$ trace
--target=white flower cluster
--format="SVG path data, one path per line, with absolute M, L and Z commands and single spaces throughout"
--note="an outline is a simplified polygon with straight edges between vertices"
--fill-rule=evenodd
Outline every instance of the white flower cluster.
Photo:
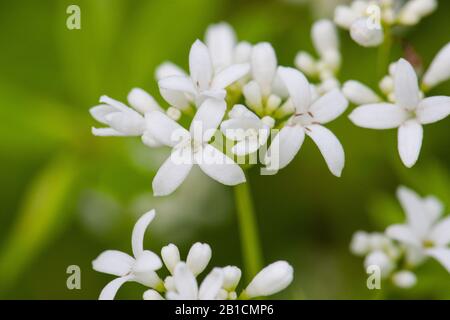
M 364 264 L 366 269 L 373 265 L 380 268 L 382 278 L 389 279 L 398 287 L 407 288 L 414 286 L 417 280 L 413 270 L 425 261 L 429 257 L 436 259 L 450 274 L 450 215 L 442 217 L 443 209 L 441 202 L 432 196 L 422 198 L 411 190 L 404 187 L 398 187 L 397 196 L 406 215 L 406 223 L 389 226 L 384 233 L 367 233 L 361 230 L 355 233 L 351 242 L 350 249 L 356 255 L 365 256 Z
M 422 18 L 432 13 L 437 7 L 437 0 L 412 0 L 408 1 L 398 0 L 355 0 L 349 5 L 340 5 L 336 7 L 334 15 L 334 20 L 336 24 L 345 29 L 348 29 L 353 40 L 362 46 L 367 47 L 379 46 L 384 40 L 384 33 L 385 29 L 397 26 L 410 26 L 418 24 Z
M 436 56 L 422 78 L 421 84 L 422 90 L 420 89 L 416 73 L 410 63 L 403 59 L 390 65 L 389 74 L 382 79 L 379 85 L 388 102 L 383 102 L 382 98 L 371 89 L 358 81 L 351 80 L 344 83 L 342 91 L 349 101 L 360 106 L 352 111 L 349 117 L 354 124 L 363 128 L 378 129 L 387 129 L 398 128 L 398 149 L 401 159 L 405 166 L 412 167 L 418 159 L 422 143 L 423 133 L 422 125 L 433 123 L 446 118 L 450 113 L 450 97 L 444 96 L 425 97 L 424 91 L 428 90 L 440 83 L 450 78 L 450 43 L 443 47 Z
M 141 217 L 135 225 L 132 234 L 132 247 L 133 257 L 125 253 L 114 250 L 107 250 L 100 254 L 93 262 L 93 269 L 99 272 L 110 274 L 118 277 L 106 285 L 100 295 L 99 300 L 112 300 L 121 286 L 125 283 L 130 281 L 137 282 L 149 288 L 143 295 L 144 300 L 158 300 L 166 298 L 172 300 L 219 300 L 249 299 L 274 294 L 286 288 L 293 281 L 293 268 L 286 261 L 277 261 L 267 266 L 258 273 L 244 290 L 238 296 L 236 292 L 241 276 L 241 270 L 235 266 L 228 266 L 220 268 L 214 268 L 203 280 L 199 286 L 196 278 L 207 268 L 212 254 L 210 245 L 202 243 L 196 243 L 191 247 L 185 261 L 180 260 L 180 252 L 174 244 L 169 244 L 161 249 L 161 258 L 155 253 L 144 249 L 143 244 L 145 231 L 156 215 L 154 209 Z M 163 266 L 163 262 L 170 274 L 162 281 L 158 273 Z
M 161 95 L 170 106 L 165 110 L 147 93 L 141 89 L 133 89 L 128 96 L 129 107 L 104 95 L 100 100 L 101 104 L 90 109 L 94 118 L 109 127 L 103 128 L 93 128 L 93 134 L 101 136 L 140 136 L 145 144 L 150 147 L 168 146 L 173 149 L 171 155 L 160 168 L 153 181 L 154 195 L 168 195 L 177 189 L 187 176 L 193 165 L 198 165 L 205 174 L 226 185 L 234 185 L 245 182 L 245 176 L 237 161 L 257 152 L 261 162 L 268 170 L 277 171 L 290 163 L 299 150 L 306 135 L 312 138 L 322 154 L 331 172 L 336 176 L 340 176 L 345 160 L 343 148 L 338 139 L 323 125 L 339 117 L 347 109 L 348 102 L 338 88 L 339 84 L 334 77 L 340 65 L 340 56 L 335 28 L 331 21 L 322 20 L 315 24 L 312 31 L 314 42 L 320 57 L 318 61 L 311 60 L 309 68 L 315 70 L 304 70 L 301 56 L 297 61 L 298 66 L 311 76 L 317 76 L 322 81 L 320 85 L 311 85 L 302 72 L 294 68 L 278 66 L 276 54 L 272 46 L 266 42 L 251 45 L 246 42 L 237 42 L 234 30 L 227 24 L 221 23 L 208 27 L 204 42 L 195 40 L 189 52 L 189 74 L 171 62 L 165 62 L 157 68 L 156 73 Z M 183 127 L 184 120 L 190 120 L 189 130 Z M 232 146 L 227 151 L 228 142 L 232 142 Z

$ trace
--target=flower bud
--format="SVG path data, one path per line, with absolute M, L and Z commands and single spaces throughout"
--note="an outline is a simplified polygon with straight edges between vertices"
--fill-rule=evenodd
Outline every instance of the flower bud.
M 259 85 L 263 96 L 267 96 L 271 91 L 272 83 L 275 76 L 277 65 L 277 60 L 275 52 L 273 48 L 270 44 L 266 42 L 262 42 L 255 45 L 252 50 L 251 59 L 252 74 L 254 79 Z
M 177 108 L 173 107 L 169 107 L 166 112 L 167 116 L 176 121 L 178 121 L 180 119 L 181 115 L 181 111 Z
M 156 111 L 161 111 L 162 109 L 153 97 L 145 91 L 139 88 L 133 88 L 128 95 L 128 101 L 133 108 L 143 114 L 147 112 Z
M 398 287 L 403 288 L 409 288 L 413 287 L 416 283 L 417 279 L 414 273 L 410 271 L 404 270 L 402 271 L 397 272 L 392 276 L 392 280 L 394 284 Z
M 369 234 L 363 231 L 359 231 L 355 233 L 354 234 L 351 241 L 350 248 L 351 252 L 356 255 L 363 255 L 367 254 L 370 250 L 370 245 Z
M 211 249 L 209 245 L 197 242 L 193 245 L 189 251 L 186 262 L 187 265 L 191 271 L 195 276 L 201 273 L 205 269 L 209 262 L 211 258 Z
M 152 289 L 151 289 L 144 291 L 143 298 L 145 300 L 164 300 L 164 298 L 156 291 Z
M 422 18 L 431 13 L 436 9 L 437 5 L 436 0 L 411 0 L 406 3 L 402 8 L 399 13 L 398 18 L 399 22 L 406 25 L 413 25 L 419 22 Z
M 205 42 L 210 52 L 211 57 L 213 65 L 216 70 L 222 69 L 232 64 L 233 54 L 234 47 L 236 42 L 236 37 L 235 33 L 233 29 L 229 24 L 222 22 L 223 23 L 213 24 L 207 28 L 205 38 Z
M 450 78 L 450 42 L 441 49 L 433 60 L 430 66 L 426 72 L 423 78 L 423 83 L 428 89 L 433 87 L 442 82 Z
M 335 10 L 334 15 L 334 22 L 339 26 L 346 29 L 349 29 L 351 25 L 358 17 L 357 13 L 349 7 L 347 6 L 342 5 L 338 5 Z
M 390 75 L 385 75 L 379 83 L 379 87 L 382 92 L 386 95 L 388 95 L 393 92 L 394 88 L 394 84 L 393 79 Z
M 388 256 L 383 252 L 379 250 L 378 250 L 369 254 L 366 258 L 364 262 L 364 265 L 366 269 L 370 267 L 371 266 L 377 266 L 380 268 L 381 276 L 382 278 L 386 278 L 391 273 L 394 268 L 394 264 Z
M 383 30 L 381 26 L 371 22 L 370 18 L 359 18 L 352 24 L 350 30 L 350 34 L 353 40 L 362 46 L 367 47 L 372 47 L 380 45 L 383 41 L 384 37 Z
M 230 291 L 234 291 L 240 280 L 241 276 L 241 271 L 238 267 L 232 266 L 227 266 L 222 269 L 224 278 L 223 279 L 223 284 L 222 286 L 225 290 Z
M 239 64 L 242 63 L 246 63 L 250 61 L 252 47 L 250 43 L 245 41 L 240 41 L 235 48 L 234 53 L 234 62 Z
M 317 72 L 316 62 L 312 56 L 308 53 L 303 51 L 299 51 L 296 56 L 294 63 L 297 68 L 309 76 L 314 76 Z
M 291 265 L 284 261 L 277 261 L 267 266 L 258 273 L 247 287 L 245 290 L 245 295 L 251 298 L 262 296 L 268 296 L 276 293 L 284 289 L 292 282 L 293 278 L 293 269 Z
M 178 249 L 176 245 L 172 244 L 168 244 L 170 245 L 164 246 L 161 250 L 161 256 L 164 263 L 166 267 L 172 275 L 176 265 L 180 262 L 180 254 Z
M 360 105 L 374 103 L 380 101 L 380 98 L 370 88 L 363 84 L 357 81 L 352 80 L 345 82 L 342 91 L 346 98 L 356 105 Z
M 313 42 L 315 48 L 319 55 L 322 59 L 325 57 L 327 52 L 331 51 L 336 52 L 339 48 L 338 37 L 337 32 L 335 26 L 330 20 L 323 19 L 314 23 L 311 30 L 311 35 Z

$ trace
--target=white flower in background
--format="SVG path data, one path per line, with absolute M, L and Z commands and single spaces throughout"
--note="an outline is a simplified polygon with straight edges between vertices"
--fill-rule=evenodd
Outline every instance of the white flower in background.
M 248 73 L 250 68 L 247 63 L 231 65 L 217 72 L 213 67 L 210 53 L 208 48 L 201 40 L 196 40 L 192 46 L 189 55 L 189 64 L 190 76 L 180 74 L 166 77 L 159 80 L 159 88 L 164 92 L 163 96 L 175 92 L 179 94 L 184 94 L 198 106 L 208 98 L 225 99 L 226 93 L 225 88 L 243 77 Z M 168 100 L 175 100 L 172 97 Z
M 406 224 L 393 225 L 387 228 L 386 234 L 390 237 L 417 251 L 423 255 L 430 256 L 438 260 L 450 273 L 450 217 L 441 218 L 443 211 L 442 205 L 438 200 L 433 197 L 420 198 L 415 192 L 404 187 L 398 189 L 397 195 L 405 212 L 407 219 Z
M 213 146 L 208 144 L 221 122 L 226 110 L 226 104 L 223 100 L 207 99 L 199 108 L 192 121 L 189 131 L 162 113 L 157 111 L 147 114 L 146 119 L 148 130 L 154 136 L 156 140 L 163 144 L 172 148 L 172 152 L 170 156 L 163 164 L 158 171 L 153 181 L 153 187 L 154 195 L 158 196 L 167 195 L 176 190 L 186 178 L 194 164 L 198 164 L 204 173 L 217 181 L 226 185 L 234 185 L 245 182 L 245 176 L 242 170 L 235 162 Z
M 383 278 L 387 278 L 395 268 L 395 261 L 384 252 L 380 250 L 375 250 L 367 255 L 364 261 L 364 265 L 366 269 L 366 270 L 371 266 L 378 266 L 380 269 L 382 279 Z
M 311 32 L 311 36 L 314 47 L 319 56 L 319 60 L 315 61 L 308 53 L 301 51 L 297 54 L 295 61 L 298 68 L 308 76 L 319 76 L 322 78 L 327 78 L 333 76 L 339 69 L 341 62 L 341 55 L 339 49 L 339 41 L 337 31 L 335 25 L 329 20 L 323 19 L 315 22 L 312 27 Z
M 445 118 L 450 114 L 450 97 L 444 96 L 440 96 L 430 97 L 422 99 L 422 94 L 419 89 L 416 73 L 410 64 L 405 59 L 400 59 L 395 66 L 394 82 L 395 104 L 389 103 L 378 103 L 362 105 L 354 110 L 349 116 L 352 122 L 361 127 L 375 129 L 385 129 L 398 128 L 398 149 L 402 162 L 408 167 L 412 167 L 416 162 L 418 158 L 422 144 L 423 130 L 422 125 L 436 122 Z
M 394 284 L 398 287 L 403 288 L 410 288 L 414 286 L 417 282 L 417 278 L 415 274 L 412 272 L 408 270 L 402 270 L 397 272 L 392 275 L 392 280 Z
M 340 5 L 336 7 L 334 14 L 334 20 L 336 24 L 345 29 L 350 30 L 350 34 L 353 40 L 362 46 L 367 47 L 379 46 L 384 41 L 384 27 L 392 27 L 398 25 L 405 25 L 409 26 L 417 24 L 421 19 L 430 14 L 436 9 L 437 5 L 436 0 L 413 0 L 404 2 L 400 0 L 355 0 L 349 5 Z
M 297 111 L 288 121 L 273 140 L 269 148 L 265 163 L 273 165 L 271 161 L 278 154 L 278 168 L 282 168 L 289 164 L 298 152 L 304 140 L 305 134 L 311 137 L 318 147 L 324 158 L 330 171 L 336 176 L 340 176 L 345 162 L 345 157 L 343 148 L 339 141 L 332 132 L 322 125 L 335 119 L 344 112 L 348 105 L 348 102 L 339 90 L 335 89 L 322 96 L 316 100 L 312 101 L 309 83 L 301 72 L 293 68 L 279 67 L 279 74 L 289 93 L 291 101 Z
M 106 96 L 101 96 L 100 99 L 101 104 L 93 107 L 89 110 L 93 118 L 110 127 L 104 128 L 92 128 L 92 133 L 97 136 L 141 136 L 144 143 L 151 147 L 159 146 L 158 144 L 148 132 L 146 128 L 144 117 L 146 113 L 158 110 L 159 111 L 164 111 L 150 94 L 139 88 L 135 88 L 128 94 L 128 101 L 132 108 L 118 101 Z
M 221 130 L 227 138 L 233 141 L 237 141 L 236 145 L 234 145 L 231 151 L 236 155 L 241 156 L 255 152 L 263 145 L 267 142 L 271 128 L 275 125 L 275 121 L 271 116 L 266 116 L 261 119 L 254 113 L 248 109 L 243 105 L 235 105 L 229 113 L 229 119 L 222 122 L 221 127 L 220 125 Z
M 349 101 L 357 105 L 360 105 L 380 102 L 381 98 L 371 89 L 362 83 L 354 80 L 350 80 L 345 82 L 342 88 L 342 92 Z
M 450 77 L 450 43 L 447 43 L 438 53 L 433 60 L 428 69 L 424 75 L 422 79 L 422 84 L 426 89 L 430 89 L 439 84 L 449 79 Z
M 92 263 L 94 270 L 100 272 L 118 276 L 118 278 L 107 284 L 100 294 L 99 300 L 113 300 L 117 291 L 125 282 L 134 281 L 155 289 L 160 289 L 163 285 L 162 281 L 155 272 L 162 267 L 162 262 L 158 255 L 150 251 L 143 249 L 143 243 L 145 231 L 155 216 L 155 211 L 153 210 L 143 215 L 139 220 L 134 227 L 132 234 L 132 249 L 134 257 L 122 252 L 114 250 L 107 250 L 100 254 Z

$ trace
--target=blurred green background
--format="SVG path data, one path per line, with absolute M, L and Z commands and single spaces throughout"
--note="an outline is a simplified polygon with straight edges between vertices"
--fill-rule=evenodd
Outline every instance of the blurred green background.
M 296 52 L 301 49 L 313 52 L 308 30 L 315 18 L 328 16 L 335 1 L 271 1 L 190 0 L 150 1 L 101 0 L 69 1 L 21 1 L 1 1 L 0 8 L 0 119 L 0 173 L 2 186 L 0 196 L 0 299 L 96 299 L 102 288 L 113 277 L 92 271 L 90 262 L 104 249 L 115 249 L 130 252 L 131 230 L 138 216 L 154 207 L 158 214 L 146 237 L 146 246 L 155 252 L 170 241 L 177 244 L 185 257 L 191 244 L 197 241 L 208 242 L 214 251 L 211 266 L 234 264 L 241 266 L 240 247 L 231 189 L 215 182 L 196 170 L 177 192 L 166 198 L 153 198 L 150 182 L 169 150 L 148 149 L 136 138 L 98 138 L 91 136 L 90 129 L 95 123 L 87 111 L 103 93 L 124 101 L 131 87 L 140 86 L 159 98 L 153 72 L 159 63 L 170 60 L 186 68 L 189 47 L 196 38 L 202 38 L 208 24 L 225 20 L 234 26 L 240 39 L 272 42 L 282 65 L 292 65 Z M 417 166 L 408 170 L 401 165 L 397 152 L 395 130 L 375 131 L 354 127 L 345 116 L 329 125 L 345 147 L 346 165 L 341 179 L 331 176 L 317 148 L 308 139 L 294 162 L 275 176 L 260 176 L 257 167 L 250 172 L 250 181 L 258 217 L 266 263 L 281 259 L 291 262 L 296 270 L 294 284 L 274 298 L 321 299 L 369 298 L 375 295 L 365 287 L 366 279 L 361 258 L 352 256 L 347 247 L 355 230 L 382 231 L 390 223 L 403 221 L 403 214 L 395 197 L 396 186 L 403 184 L 423 194 L 435 194 L 446 204 L 447 212 L 450 204 L 450 184 L 449 119 L 425 127 L 424 145 Z M 450 1 L 439 1 L 438 11 L 402 35 L 421 56 L 425 66 L 449 39 L 450 22 L 448 16 Z M 408 291 L 385 286 L 384 298 L 450 298 L 450 275 L 436 262 L 431 260 L 418 269 L 418 285 Z M 375 87 L 378 81 L 375 62 L 377 50 L 358 47 L 342 29 L 340 33 L 343 56 L 343 69 L 340 80 L 358 79 Z M 73 264 L 81 266 L 81 290 L 67 290 L 66 285 L 66 267 Z M 66 9 L 71 3 L 81 6 L 81 30 L 68 30 Z M 140 298 L 145 288 L 129 282 L 119 291 L 118 298 Z M 450 95 L 450 81 L 435 88 L 431 94 Z M 401 44 L 397 41 L 391 56 L 396 59 L 401 55 Z

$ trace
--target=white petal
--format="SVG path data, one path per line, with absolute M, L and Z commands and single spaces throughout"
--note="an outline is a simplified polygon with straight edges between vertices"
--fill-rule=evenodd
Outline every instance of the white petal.
M 353 103 L 357 105 L 369 104 L 376 103 L 380 101 L 380 97 L 371 89 L 365 85 L 357 81 L 351 80 L 344 83 L 342 90 L 343 94 Z
M 160 88 L 160 93 L 164 100 L 172 106 L 181 109 L 179 110 L 183 110 L 189 107 L 191 102 L 190 101 L 187 97 L 185 93 L 180 91 L 166 89 Z
M 136 258 L 136 262 L 134 266 L 133 267 L 133 272 L 138 273 L 146 273 L 152 271 L 159 270 L 162 266 L 162 262 L 158 255 L 157 255 L 153 252 L 148 250 L 144 250 L 139 256 L 140 257 Z
M 357 13 L 349 7 L 344 5 L 338 5 L 335 10 L 334 13 L 334 22 L 339 26 L 346 29 L 349 29 L 351 25 L 358 17 Z
M 243 87 L 243 93 L 246 100 L 247 105 L 255 109 L 255 110 L 259 110 L 262 109 L 262 95 L 261 90 L 259 85 L 256 81 L 252 80 Z
M 238 142 L 232 149 L 232 153 L 238 156 L 242 156 L 256 152 L 263 143 L 259 143 L 259 140 L 257 136 L 251 136 L 249 137 L 248 137 L 242 141 Z
M 322 19 L 315 22 L 312 27 L 311 32 L 311 37 L 313 41 L 314 46 L 316 50 L 323 59 L 329 51 L 338 51 L 339 47 L 338 37 L 336 28 L 334 24 L 329 20 L 325 19 Z
M 124 134 L 114 129 L 110 128 L 94 128 L 94 126 L 91 130 L 93 135 L 98 136 L 123 136 Z
M 237 104 L 233 106 L 233 108 L 229 111 L 228 115 L 230 119 L 237 118 L 248 118 L 256 120 L 260 120 L 258 116 L 243 105 L 241 104 Z
M 407 121 L 399 127 L 398 132 L 398 148 L 401 159 L 405 166 L 409 168 L 413 166 L 416 162 L 419 156 L 420 151 L 422 143 L 423 135 L 423 130 L 422 125 L 414 119 Z
M 208 48 L 204 43 L 197 39 L 192 46 L 189 55 L 189 63 L 190 75 L 195 86 L 201 90 L 205 90 L 209 88 L 213 75 L 213 71 L 212 64 Z
M 121 102 L 111 98 L 105 95 L 104 95 L 100 97 L 99 101 L 104 104 L 109 105 L 116 109 L 118 111 L 126 112 L 131 111 L 133 110 Z
M 161 111 L 162 109 L 153 97 L 145 91 L 139 88 L 133 88 L 128 95 L 128 101 L 131 106 L 136 110 L 143 114 L 147 112 L 154 111 Z
M 351 24 L 350 29 L 350 34 L 352 39 L 360 45 L 364 47 L 374 47 L 379 45 L 383 42 L 384 38 L 384 34 L 381 25 L 374 22 L 372 18 L 368 17 L 362 17 L 357 19 Z
M 440 262 L 442 266 L 444 266 L 449 273 L 450 273 L 450 248 L 434 248 L 436 249 L 431 249 L 427 250 L 427 254 Z
M 122 285 L 126 282 L 131 281 L 132 277 L 130 276 L 124 276 L 126 277 L 121 277 L 113 280 L 106 285 L 101 292 L 99 298 L 99 300 L 114 300 L 114 298 L 117 292 Z
M 218 70 L 231 65 L 233 58 L 234 48 L 236 44 L 236 37 L 235 33 L 233 29 L 229 24 L 222 22 L 223 23 L 213 24 L 207 27 L 205 38 L 205 41 L 210 53 L 212 62 L 215 69 Z
M 143 252 L 144 251 L 143 246 L 144 235 L 147 228 L 154 218 L 155 214 L 155 210 L 151 210 L 140 217 L 138 221 L 136 223 L 133 229 L 132 236 L 132 250 L 135 257 L 135 258 L 139 258 L 139 257 Z
M 431 88 L 444 81 L 448 80 L 450 77 L 450 43 L 447 43 L 438 53 L 432 62 L 430 66 L 423 77 L 423 82 L 426 87 Z
M 167 90 L 177 91 L 186 93 L 194 95 L 196 94 L 196 90 L 194 86 L 194 84 L 190 78 L 186 76 L 169 76 L 171 77 L 164 78 L 158 81 L 158 86 L 159 84 L 160 91 Z
M 142 272 L 133 272 L 133 281 L 135 281 L 145 286 L 152 288 L 157 288 L 163 285 L 163 281 L 159 278 L 158 274 L 154 271 L 147 269 L 146 271 Z
M 182 299 L 189 300 L 193 300 L 197 299 L 198 291 L 198 286 L 195 278 L 191 271 L 185 263 L 179 263 L 175 268 L 173 277 L 175 286 L 178 293 Z
M 227 266 L 222 269 L 224 277 L 223 282 L 223 288 L 228 291 L 234 291 L 237 286 L 241 278 L 242 273 L 240 269 L 238 267 L 234 266 Z
M 272 141 L 266 156 L 265 163 L 268 167 L 269 165 L 271 169 L 281 169 L 288 165 L 293 159 L 300 149 L 305 137 L 304 129 L 299 126 L 286 126 L 282 128 Z
M 210 145 L 204 145 L 202 152 L 196 153 L 196 163 L 201 167 L 202 171 L 213 179 L 223 184 L 233 186 L 242 183 L 246 181 L 244 173 L 240 166 L 227 156 L 217 149 Z
M 276 293 L 284 289 L 292 282 L 293 278 L 293 269 L 291 265 L 284 261 L 277 261 L 267 266 L 258 273 L 253 279 L 245 290 L 245 292 L 250 298 L 262 296 L 268 296 Z
M 106 117 L 106 116 L 111 113 L 119 111 L 110 105 L 102 104 L 103 105 L 98 105 L 91 108 L 90 109 L 89 111 L 92 117 L 96 120 L 104 124 L 108 124 Z
M 131 256 L 125 253 L 119 251 L 113 250 L 108 250 L 101 253 L 92 263 L 93 269 L 99 272 L 110 274 L 118 276 L 124 276 L 129 273 L 135 261 Z
M 415 110 L 418 106 L 420 97 L 420 93 L 418 85 L 417 76 L 413 68 L 409 62 L 402 58 L 395 64 L 394 85 L 395 98 L 397 104 L 405 109 L 410 110 Z
M 110 113 L 105 116 L 106 119 L 111 128 L 112 128 L 126 136 L 138 136 L 142 135 L 145 129 L 145 124 L 144 117 L 135 111 L 131 110 L 128 112 L 118 112 Z
M 249 62 L 251 57 L 252 48 L 251 44 L 245 41 L 240 41 L 235 48 L 234 53 L 234 59 L 235 63 L 242 63 Z
M 297 113 L 302 113 L 307 112 L 310 106 L 311 100 L 310 86 L 308 81 L 304 75 L 299 71 L 293 68 L 285 67 L 278 67 L 278 74 L 286 87 L 289 93 L 291 100 L 297 111 Z
M 375 129 L 388 129 L 395 128 L 401 125 L 407 118 L 407 112 L 399 106 L 393 104 L 385 103 L 379 103 L 377 104 L 370 104 L 361 106 L 353 110 L 349 116 L 350 120 L 356 125 L 364 128 Z
M 269 43 L 265 42 L 261 42 L 253 46 L 252 51 L 251 57 L 251 61 L 252 75 L 254 80 L 260 85 L 261 91 L 263 96 L 268 96 L 271 92 L 271 88 L 273 80 L 275 76 L 277 65 L 277 60 L 275 52 L 273 48 Z
M 252 134 L 254 134 L 256 130 L 260 130 L 264 128 L 264 125 L 261 120 L 257 119 L 249 118 L 241 117 L 243 118 L 236 118 L 223 121 L 221 125 L 221 130 L 228 139 L 235 141 L 240 141 Z
M 211 87 L 214 89 L 223 89 L 227 87 L 233 83 L 247 75 L 250 70 L 250 65 L 246 63 L 244 64 L 235 64 L 225 68 L 214 76 Z
M 386 235 L 393 239 L 408 245 L 412 245 L 418 247 L 422 246 L 421 245 L 420 239 L 419 239 L 411 228 L 407 225 L 401 225 L 397 224 L 399 225 L 393 225 L 389 226 L 386 230 Z
M 407 270 L 403 270 L 403 271 L 396 272 L 396 273 L 392 275 L 392 280 L 395 285 L 401 288 L 410 288 L 414 286 L 417 282 L 417 278 L 413 272 Z
M 180 261 L 180 254 L 179 250 L 177 246 L 173 244 L 169 244 L 169 245 L 163 247 L 161 251 L 161 255 L 164 262 L 164 263 L 171 274 L 173 274 L 175 267 Z
M 427 124 L 436 122 L 445 118 L 450 114 L 450 97 L 446 96 L 434 96 L 436 97 L 431 97 L 423 99 L 419 104 L 419 106 L 416 112 L 418 120 L 423 124 Z
M 316 100 L 311 106 L 309 110 L 313 115 L 314 119 L 315 120 L 321 123 L 326 123 L 331 121 L 335 119 L 343 113 L 346 109 L 348 105 L 348 101 L 341 92 L 337 89 L 333 89 L 327 93 Z
M 151 289 L 144 291 L 143 298 L 145 300 L 164 300 L 164 299 L 161 295 L 161 294 L 156 291 L 152 289 Z
M 152 137 L 162 144 L 169 146 L 175 146 L 180 143 L 181 139 L 185 138 L 190 136 L 189 132 L 165 114 L 161 112 L 155 111 L 146 114 L 145 117 L 146 125 L 146 129 Z
M 433 223 L 437 221 L 441 215 L 442 215 L 444 206 L 443 206 L 442 202 L 437 199 L 436 197 L 432 196 L 428 196 L 423 199 L 423 204 L 425 207 L 428 215 L 429 215 L 432 222 L 430 223 Z
M 217 299 L 217 296 L 222 286 L 223 282 L 223 271 L 219 268 L 214 268 L 205 278 L 202 282 L 199 289 L 199 300 L 213 300 Z
M 434 242 L 436 246 L 447 246 L 450 242 L 450 217 L 446 217 L 437 223 L 432 229 L 429 236 L 430 240 Z
M 407 223 L 412 229 L 416 237 L 421 238 L 428 232 L 432 222 L 432 216 L 425 214 L 427 213 L 426 208 L 424 203 L 417 193 L 405 187 L 402 186 L 397 189 L 397 196 L 405 213 L 407 217 Z
M 190 150 L 181 148 L 177 149 L 174 149 L 170 156 L 163 164 L 159 169 L 153 180 L 152 185 L 153 191 L 155 196 L 163 196 L 168 195 L 175 191 L 182 183 L 185 180 L 191 169 L 193 164 L 192 157 Z
M 164 78 L 166 78 L 172 76 L 188 76 L 185 71 L 178 66 L 171 62 L 164 62 L 157 67 L 155 73 L 155 77 L 158 81 Z
M 191 123 L 190 128 L 190 132 L 192 136 L 197 141 L 203 141 L 208 142 L 212 137 L 216 131 L 220 124 L 225 114 L 226 108 L 226 103 L 224 100 L 210 99 L 206 99 L 201 105 L 197 111 Z
M 154 148 L 163 146 L 163 144 L 156 140 L 151 134 L 151 133 L 146 130 L 145 130 L 141 138 L 142 142 L 149 147 Z
M 211 258 L 212 253 L 211 248 L 208 244 L 204 243 L 196 242 L 190 249 L 186 260 L 186 264 L 195 276 L 201 273 L 207 266 Z
M 345 163 L 345 156 L 343 148 L 341 144 L 334 134 L 328 129 L 320 125 L 310 125 L 306 131 L 305 131 L 307 135 L 311 137 L 319 149 L 326 162 L 329 169 L 335 176 L 340 177 Z

